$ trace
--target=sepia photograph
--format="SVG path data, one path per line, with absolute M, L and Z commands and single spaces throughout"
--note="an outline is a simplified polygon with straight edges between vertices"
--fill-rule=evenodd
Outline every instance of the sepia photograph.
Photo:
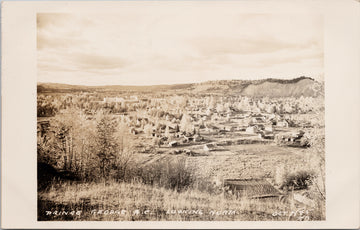
M 324 33 L 323 16 L 319 14 L 260 14 L 231 11 L 218 11 L 215 16 L 213 4 L 187 11 L 152 11 L 145 8 L 122 7 L 115 13 L 62 13 L 42 12 L 36 14 L 37 108 L 37 221 L 326 221 L 325 150 L 325 114 Z
M 3 229 L 358 229 L 360 225 L 360 143 L 360 52 L 360 2 L 356 0 L 298 0 L 289 2 L 280 0 L 138 1 L 5 1 L 1 5 L 1 198 L 0 225 Z

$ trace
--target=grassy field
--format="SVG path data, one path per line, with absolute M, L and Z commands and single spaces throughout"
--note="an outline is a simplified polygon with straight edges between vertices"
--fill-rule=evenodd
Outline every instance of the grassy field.
M 316 218 L 316 210 L 309 209 L 291 201 L 283 202 L 271 199 L 237 199 L 236 197 L 221 193 L 215 195 L 195 190 L 189 190 L 179 193 L 175 191 L 136 183 L 123 183 L 109 182 L 107 183 L 93 183 L 69 184 L 65 183 L 54 186 L 48 191 L 39 193 L 39 205 L 38 209 L 39 220 L 76 220 L 87 221 L 92 220 L 121 221 L 144 221 L 148 220 L 167 221 L 227 221 L 240 220 L 259 221 L 310 220 Z M 77 211 L 81 209 L 81 213 L 76 213 L 72 215 L 70 211 Z
M 282 146 L 278 146 L 274 144 L 249 144 L 247 145 L 236 145 L 220 146 L 220 149 L 208 152 L 204 152 L 202 149 L 203 145 L 187 147 L 185 148 L 192 150 L 199 154 L 194 156 L 186 156 L 186 161 L 189 167 L 202 170 L 196 170 L 196 174 L 201 177 L 206 177 L 215 179 L 244 178 L 266 178 L 273 179 L 276 173 L 276 169 L 286 167 L 290 171 L 295 171 L 301 168 L 305 168 L 309 166 L 308 164 L 309 152 L 305 149 Z M 168 149 L 164 150 L 159 149 L 165 153 L 163 154 L 142 154 L 138 155 L 138 164 L 147 164 L 156 161 L 169 160 L 178 156 L 167 154 Z M 183 147 L 179 147 L 171 149 L 182 149 Z
M 91 220 L 124 221 L 145 221 L 149 220 L 176 221 L 221 221 L 244 220 L 254 221 L 259 220 L 267 221 L 272 220 L 277 221 L 292 220 L 296 221 L 303 220 L 320 220 L 324 218 L 324 212 L 323 203 L 313 207 L 309 207 L 295 201 L 291 192 L 284 194 L 285 199 L 274 198 L 256 199 L 239 198 L 222 189 L 222 179 L 227 178 L 266 178 L 273 183 L 277 173 L 276 169 L 285 165 L 293 170 L 306 167 L 307 157 L 306 150 L 298 148 L 281 147 L 274 145 L 254 144 L 248 145 L 225 146 L 227 150 L 213 151 L 203 156 L 192 156 L 161 154 L 137 154 L 137 164 L 150 165 L 156 162 L 165 162 L 179 158 L 186 159 L 187 168 L 192 169 L 197 179 L 193 186 L 181 191 L 166 188 L 156 185 L 148 185 L 135 181 L 126 183 L 111 181 L 101 183 L 59 182 L 54 182 L 50 189 L 38 192 L 38 212 L 39 220 L 76 220 L 87 221 Z M 81 214 L 72 212 L 81 210 Z M 220 182 L 217 186 L 216 182 Z

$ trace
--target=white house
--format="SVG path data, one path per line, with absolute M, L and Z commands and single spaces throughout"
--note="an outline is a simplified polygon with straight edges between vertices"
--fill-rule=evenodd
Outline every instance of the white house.
M 289 127 L 289 123 L 285 120 L 280 120 L 282 121 L 278 121 L 276 125 L 279 127 Z
M 258 132 L 258 130 L 257 126 L 250 126 L 246 128 L 246 132 L 248 133 L 252 133 L 253 134 Z
M 266 125 L 264 130 L 269 132 L 273 132 L 273 126 L 271 125 Z

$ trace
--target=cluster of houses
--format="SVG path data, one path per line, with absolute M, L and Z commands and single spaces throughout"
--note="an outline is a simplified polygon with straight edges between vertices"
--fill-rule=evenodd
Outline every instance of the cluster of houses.
M 189 106 L 185 112 L 177 109 L 169 109 L 160 116 L 156 109 L 160 110 L 161 107 L 147 109 L 144 113 L 137 113 L 136 116 L 124 116 L 123 119 L 128 124 L 130 132 L 134 135 L 144 135 L 150 138 L 157 138 L 159 146 L 175 147 L 181 145 L 195 143 L 201 143 L 204 139 L 203 135 L 223 135 L 228 133 L 236 135 L 236 133 L 246 134 L 250 136 L 273 140 L 275 138 L 277 130 L 287 130 L 287 128 L 296 126 L 296 123 L 288 117 L 272 113 L 240 113 L 231 109 L 220 113 L 215 108 L 211 109 L 205 107 L 193 106 Z M 182 127 L 184 118 L 187 124 L 190 129 Z M 206 148 L 211 149 L 211 145 Z
M 188 97 L 174 96 L 166 98 L 162 97 L 152 97 L 151 99 L 141 96 L 113 97 L 105 97 L 103 103 L 133 104 L 134 105 L 146 103 L 146 107 L 140 110 L 145 113 L 140 116 L 136 115 L 135 117 L 128 116 L 127 121 L 129 125 L 131 133 L 137 135 L 143 133 L 149 136 L 156 137 L 169 136 L 170 132 L 174 137 L 178 137 L 182 136 L 180 125 L 181 117 L 185 114 L 189 115 L 194 129 L 201 130 L 201 133 L 214 134 L 224 134 L 227 132 L 243 131 L 249 134 L 255 134 L 266 139 L 273 139 L 274 127 L 279 129 L 298 126 L 307 127 L 312 126 L 308 121 L 301 124 L 285 116 L 279 114 L 280 108 L 286 107 L 290 104 L 297 104 L 290 101 L 279 101 L 268 100 L 258 101 L 245 97 L 240 97 L 240 102 L 235 99 L 229 99 L 225 102 L 223 98 L 218 99 L 217 103 L 212 97 Z M 180 109 L 178 104 L 183 104 L 187 105 Z M 285 103 L 283 107 L 281 103 Z
M 127 125 L 131 134 L 153 139 L 155 145 L 171 147 L 199 144 L 204 144 L 204 151 L 211 151 L 215 147 L 207 143 L 207 138 L 213 136 L 229 135 L 234 138 L 238 134 L 245 135 L 259 139 L 263 139 L 274 140 L 276 143 L 297 146 L 305 146 L 303 138 L 303 133 L 299 132 L 296 134 L 289 135 L 281 134 L 289 130 L 290 127 L 300 127 L 305 128 L 312 125 L 306 120 L 301 123 L 287 114 L 281 114 L 274 112 L 277 109 L 270 109 L 273 104 L 270 102 L 255 102 L 250 99 L 244 98 L 240 102 L 236 102 L 236 99 L 223 99 L 216 101 L 211 97 L 196 97 L 184 99 L 185 98 L 180 96 L 167 98 L 161 97 L 152 97 L 150 98 L 145 95 L 134 96 L 112 97 L 105 97 L 98 103 L 105 104 L 129 104 L 139 108 L 138 110 L 114 115 Z M 38 121 L 38 135 L 41 137 L 49 126 L 48 121 Z M 89 117 L 95 117 L 91 113 Z
M 128 96 L 130 97 L 125 98 L 127 97 L 106 97 L 103 99 L 103 103 L 138 103 L 139 101 L 138 96 Z
M 184 107 L 179 109 L 176 101 L 184 99 L 183 97 L 172 98 L 154 97 L 150 99 L 145 96 L 130 95 L 132 96 L 114 97 L 104 97 L 101 104 L 109 104 L 113 103 L 122 105 L 127 104 L 137 105 L 146 104 L 146 107 L 134 112 L 136 114 L 126 113 L 122 113 L 123 119 L 128 125 L 132 134 L 137 135 L 144 133 L 150 137 L 166 137 L 170 140 L 173 138 L 183 138 L 184 134 L 188 138 L 191 134 L 194 135 L 199 132 L 207 134 L 225 134 L 228 132 L 244 132 L 248 134 L 253 134 L 265 139 L 274 139 L 274 129 L 293 127 L 297 125 L 292 119 L 276 113 L 271 109 L 275 102 L 269 101 L 255 101 L 246 97 L 241 98 L 241 102 L 232 101 L 229 99 L 225 103 L 223 97 L 216 102 L 213 97 L 200 97 L 188 98 Z M 190 119 L 191 132 L 184 133 L 181 127 L 181 120 L 185 113 Z M 305 122 L 300 126 L 308 128 L 311 124 Z

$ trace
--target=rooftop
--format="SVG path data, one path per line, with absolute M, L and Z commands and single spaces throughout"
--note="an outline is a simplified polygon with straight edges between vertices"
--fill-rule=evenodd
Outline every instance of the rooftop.
M 281 195 L 281 192 L 269 183 L 267 180 L 263 179 L 226 179 L 224 182 L 224 186 L 229 186 L 232 191 L 236 194 L 237 194 L 242 197 L 255 198 L 275 197 Z

